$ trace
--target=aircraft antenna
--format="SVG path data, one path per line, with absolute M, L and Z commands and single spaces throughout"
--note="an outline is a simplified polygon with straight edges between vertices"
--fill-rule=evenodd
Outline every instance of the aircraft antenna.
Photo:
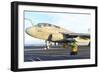
M 23 19 L 28 20 L 34 27 L 34 24 L 33 24 L 31 19 L 25 18 Z

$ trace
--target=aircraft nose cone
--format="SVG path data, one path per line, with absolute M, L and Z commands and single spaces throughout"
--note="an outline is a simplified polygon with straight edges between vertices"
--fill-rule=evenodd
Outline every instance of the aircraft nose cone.
M 30 27 L 28 29 L 27 27 L 25 31 L 28 35 L 33 36 L 34 34 L 34 30 L 35 32 L 34 28 Z
M 26 28 L 25 32 L 28 34 L 29 34 L 30 30 L 30 28 Z

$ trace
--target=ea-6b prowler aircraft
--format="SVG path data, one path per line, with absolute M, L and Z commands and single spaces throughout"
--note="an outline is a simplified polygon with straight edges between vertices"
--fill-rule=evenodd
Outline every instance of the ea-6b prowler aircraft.
M 35 38 L 36 38 L 40 39 L 45 40 L 46 44 L 45 48 L 46 50 L 50 48 L 52 42 L 56 44 L 56 43 L 61 44 L 63 44 L 61 45 L 65 48 L 67 48 L 67 44 L 68 45 L 71 47 L 71 55 L 73 55 L 77 54 L 78 50 L 78 46 L 77 43 L 81 41 L 83 42 L 87 42 L 85 41 L 89 42 L 90 45 L 90 34 L 86 33 L 87 34 L 83 33 L 75 33 L 68 30 L 55 25 L 50 24 L 46 23 L 38 23 L 37 25 L 33 25 L 30 27 L 26 28 L 25 32 L 29 35 Z M 33 24 L 31 20 L 30 20 L 32 24 Z M 69 42 L 71 44 L 68 44 Z M 28 18 L 27 20 L 29 20 Z

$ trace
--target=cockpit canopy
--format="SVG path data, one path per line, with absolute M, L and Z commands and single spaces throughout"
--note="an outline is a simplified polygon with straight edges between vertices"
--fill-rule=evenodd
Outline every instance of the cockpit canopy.
M 47 27 L 45 26 L 50 27 L 61 28 L 58 26 L 46 23 L 38 23 L 37 26 L 40 27 Z

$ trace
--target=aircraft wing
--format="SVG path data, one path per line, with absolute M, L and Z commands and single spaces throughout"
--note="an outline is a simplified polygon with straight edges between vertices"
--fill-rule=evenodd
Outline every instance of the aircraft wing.
M 52 39 L 52 35 L 54 34 L 50 34 L 47 40 L 49 41 L 62 43 L 71 42 L 75 41 L 75 39 L 73 38 L 79 37 L 83 39 L 88 38 L 90 38 L 90 34 L 84 33 L 60 33 L 63 35 L 63 39 L 61 40 L 53 41 Z
M 65 34 L 67 33 L 62 33 L 65 37 L 72 38 L 77 37 L 86 38 L 90 38 L 90 34 L 84 33 L 73 33 Z

